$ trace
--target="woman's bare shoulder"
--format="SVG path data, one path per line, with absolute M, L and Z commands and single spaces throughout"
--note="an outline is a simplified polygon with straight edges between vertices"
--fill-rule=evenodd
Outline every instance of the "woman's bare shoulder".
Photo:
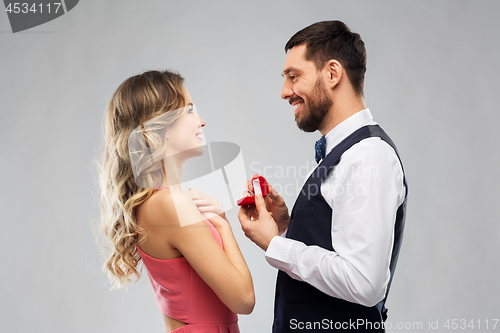
M 166 189 L 157 192 L 150 198 L 148 216 L 149 216 L 148 220 L 154 225 L 160 225 L 173 227 L 176 226 L 184 226 L 203 221 L 203 217 L 189 195 L 185 192 Z

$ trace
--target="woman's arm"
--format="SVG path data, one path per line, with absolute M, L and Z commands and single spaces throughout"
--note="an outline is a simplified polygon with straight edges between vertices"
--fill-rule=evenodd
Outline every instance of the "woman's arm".
M 209 219 L 219 232 L 224 246 L 224 251 L 211 234 L 201 214 L 191 198 L 185 193 L 164 190 L 157 194 L 159 203 L 154 206 L 153 223 L 164 228 L 158 228 L 170 245 L 178 249 L 204 281 L 208 284 L 226 306 L 234 312 L 242 314 L 250 314 L 255 304 L 255 298 L 252 279 L 250 273 L 235 239 L 229 224 L 225 219 L 214 213 Z
M 232 264 L 234 265 L 241 275 L 242 279 L 247 282 L 245 283 L 249 288 L 247 297 L 249 298 L 249 302 L 252 303 L 252 310 L 255 303 L 255 299 L 251 274 L 245 261 L 238 245 L 235 239 L 230 225 L 228 221 L 220 216 L 216 215 L 209 219 L 216 228 L 220 235 L 224 246 L 224 250 Z
M 220 202 L 211 195 L 197 190 L 190 189 L 186 192 L 203 216 L 208 219 L 220 234 L 224 247 L 225 251 L 233 265 L 235 265 L 244 278 L 248 280 L 251 285 L 253 286 L 250 272 L 248 268 L 233 234 L 231 226 L 226 217 L 224 209 Z

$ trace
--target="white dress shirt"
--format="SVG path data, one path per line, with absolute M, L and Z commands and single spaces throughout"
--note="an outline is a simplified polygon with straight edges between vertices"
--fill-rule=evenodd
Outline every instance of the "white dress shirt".
M 405 192 L 402 167 L 396 154 L 392 147 L 378 137 L 370 137 L 355 144 L 342 155 L 339 163 L 321 184 L 321 194 L 332 209 L 331 232 L 333 252 L 315 245 L 307 246 L 300 241 L 285 238 L 286 232 L 273 238 L 265 254 L 266 259 L 270 265 L 285 272 L 294 279 L 306 282 L 328 295 L 366 306 L 373 306 L 384 298 L 390 275 L 389 267 L 393 245 L 396 214 L 398 208 L 404 200 Z M 368 108 L 351 116 L 331 130 L 326 136 L 326 154 L 356 130 L 367 125 L 376 125 Z

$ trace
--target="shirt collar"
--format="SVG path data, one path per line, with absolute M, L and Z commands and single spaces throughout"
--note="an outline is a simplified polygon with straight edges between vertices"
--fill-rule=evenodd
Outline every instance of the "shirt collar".
M 373 121 L 372 115 L 368 108 L 366 108 L 356 113 L 345 120 L 336 126 L 326 134 L 325 138 L 326 140 L 326 155 L 336 146 L 340 143 L 351 134 L 360 128 L 364 126 Z

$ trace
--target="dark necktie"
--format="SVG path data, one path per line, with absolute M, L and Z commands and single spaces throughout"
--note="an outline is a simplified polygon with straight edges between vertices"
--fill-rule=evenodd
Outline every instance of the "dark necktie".
M 315 146 L 315 158 L 317 163 L 325 157 L 326 147 L 326 140 L 324 134 L 320 139 L 316 141 Z

